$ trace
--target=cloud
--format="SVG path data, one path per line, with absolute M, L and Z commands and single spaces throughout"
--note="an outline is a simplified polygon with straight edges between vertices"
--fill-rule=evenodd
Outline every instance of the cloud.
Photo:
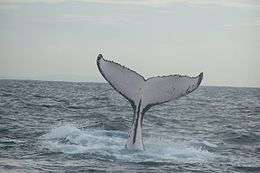
M 137 5 L 156 6 L 160 6 L 179 3 L 181 4 L 196 5 L 210 5 L 227 7 L 248 8 L 260 8 L 260 1 L 256 0 L 0 0 L 0 4 L 18 4 L 39 3 L 44 3 L 55 4 L 69 2 L 73 2 L 94 3 L 105 4 L 126 5 Z
M 123 15 L 119 16 L 105 15 L 90 15 L 72 14 L 65 14 L 67 15 L 58 16 L 57 21 L 60 22 L 87 22 L 100 23 L 107 24 L 124 23 L 128 23 L 130 19 L 129 20 L 129 16 Z
M 66 0 L 0 0 L 0 4 L 23 4 L 38 3 L 60 3 L 68 1 Z
M 83 0 L 81 1 L 88 2 L 96 3 L 113 4 L 124 4 L 143 5 L 166 5 L 170 4 L 179 3 L 193 5 L 214 5 L 228 7 L 260 7 L 260 2 L 256 0 L 123 0 L 125 1 L 119 0 Z
M 260 2 L 256 0 L 199 0 L 193 1 L 187 0 L 185 1 L 195 5 L 214 5 L 226 7 L 230 7 L 245 8 L 260 8 Z
M 236 24 L 228 24 L 224 25 L 224 27 L 229 28 L 234 28 L 249 27 L 259 27 L 260 25 L 260 18 L 258 17 L 252 17 L 249 19 L 240 21 L 240 23 Z

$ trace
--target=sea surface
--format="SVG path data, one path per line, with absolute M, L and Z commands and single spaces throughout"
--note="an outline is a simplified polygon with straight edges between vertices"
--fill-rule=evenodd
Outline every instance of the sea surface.
M 187 96 L 174 101 L 153 107 L 145 114 L 143 128 L 145 151 L 130 151 L 124 148 L 133 113 L 132 109 L 127 101 L 107 84 L 103 83 L 50 82 L 44 81 L 0 80 L 0 172 L 115 172 L 197 172 L 201 173 L 206 172 L 222 173 L 227 172 L 260 172 L 260 88 L 207 87 L 203 86 Z

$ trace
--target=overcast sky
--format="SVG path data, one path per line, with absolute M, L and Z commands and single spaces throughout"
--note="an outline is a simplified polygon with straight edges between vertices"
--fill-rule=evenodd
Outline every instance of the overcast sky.
M 8 78 L 58 80 L 71 80 L 100 81 L 105 82 L 99 73 L 96 66 L 96 58 L 98 53 L 102 53 L 104 57 L 115 61 L 132 68 L 146 77 L 150 77 L 155 75 L 182 74 L 194 76 L 203 71 L 205 77 L 202 85 L 235 86 L 253 86 L 260 87 L 260 0 L 142 0 L 125 1 L 113 0 L 19 0 L 0 0 L 0 78 Z

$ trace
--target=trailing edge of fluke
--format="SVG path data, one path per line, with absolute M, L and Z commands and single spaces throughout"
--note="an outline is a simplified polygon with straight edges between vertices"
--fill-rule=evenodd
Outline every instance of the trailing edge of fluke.
M 197 76 L 193 77 L 178 75 L 173 75 L 153 77 L 146 79 L 141 75 L 134 71 L 130 69 L 112 61 L 107 60 L 103 58 L 102 54 L 99 54 L 97 58 L 97 65 L 99 70 L 102 75 L 113 88 L 128 100 L 133 108 L 134 112 L 132 124 L 128 134 L 128 140 L 127 138 L 126 148 L 131 149 L 139 150 L 143 150 L 144 148 L 142 136 L 142 127 L 143 119 L 145 112 L 149 110 L 153 106 L 157 105 L 174 100 L 181 97 L 186 95 L 197 89 L 201 82 L 203 78 L 203 73 L 201 73 Z

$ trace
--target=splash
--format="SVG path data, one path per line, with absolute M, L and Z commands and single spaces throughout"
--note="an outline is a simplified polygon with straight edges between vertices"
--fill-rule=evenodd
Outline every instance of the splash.
M 106 159 L 118 160 L 126 162 L 172 162 L 191 163 L 204 162 L 214 157 L 214 154 L 204 149 L 203 150 L 203 145 L 199 146 L 193 143 L 184 141 L 174 141 L 173 139 L 153 137 L 148 137 L 145 141 L 146 147 L 144 151 L 130 151 L 125 148 L 125 144 L 127 137 L 127 133 L 125 132 L 113 130 L 84 129 L 80 129 L 72 125 L 63 125 L 53 129 L 48 133 L 40 137 L 40 141 L 42 142 L 42 147 L 49 150 L 53 152 L 60 152 L 66 154 L 79 154 L 83 153 L 87 155 L 94 155 L 99 158 Z

